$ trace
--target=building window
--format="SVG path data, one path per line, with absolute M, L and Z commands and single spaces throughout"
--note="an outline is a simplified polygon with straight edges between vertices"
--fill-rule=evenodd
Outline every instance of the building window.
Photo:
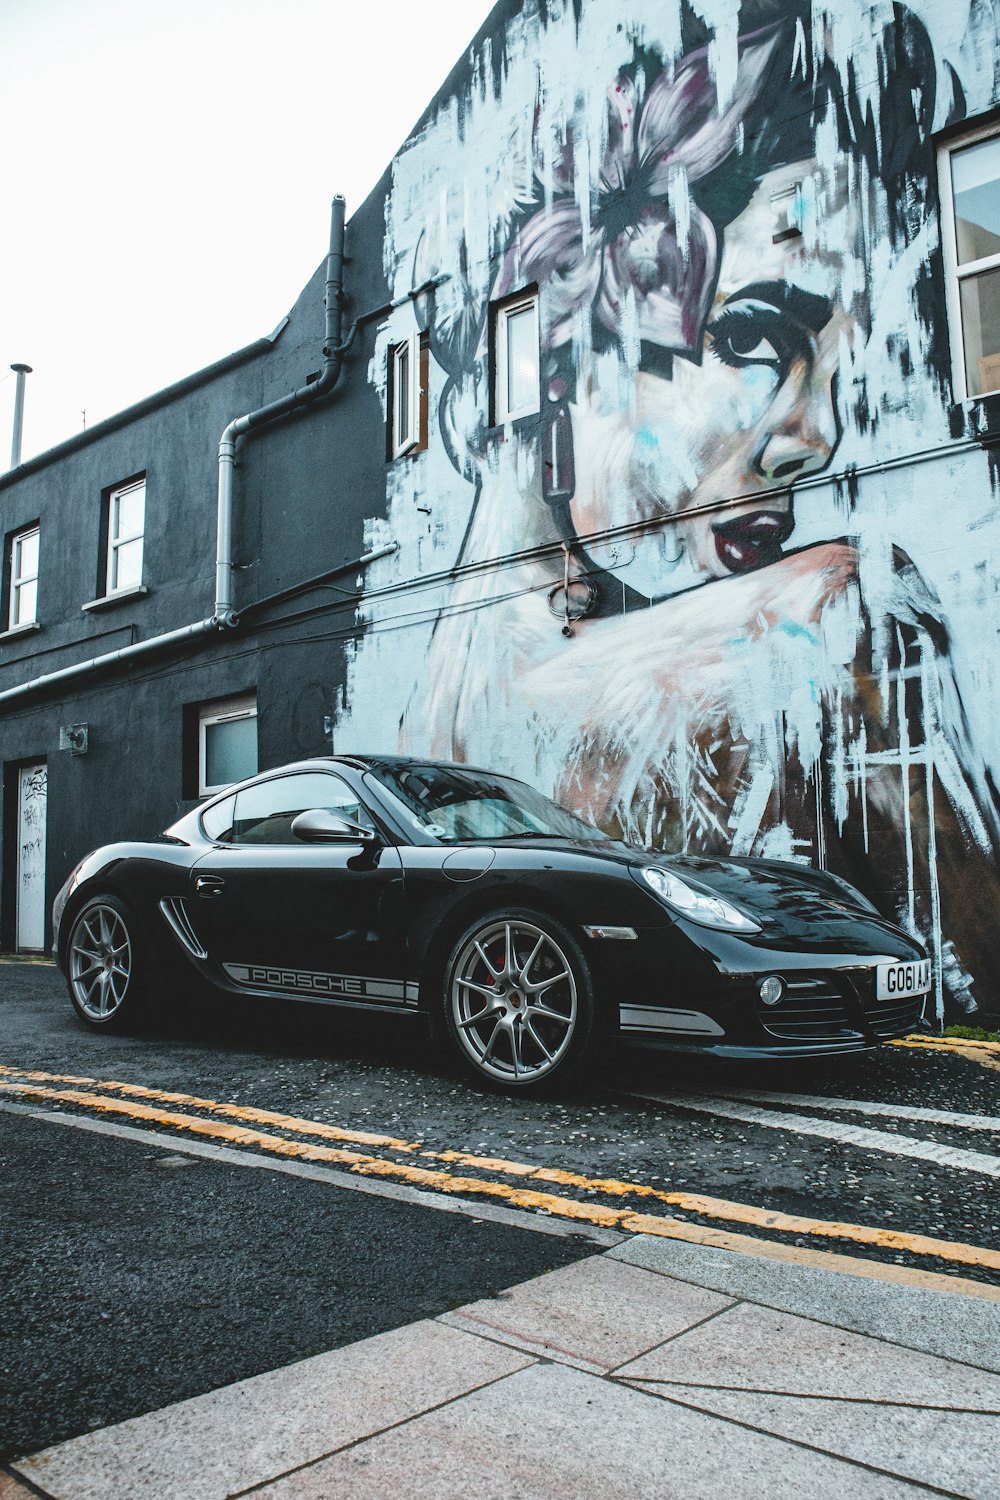
M 142 581 L 145 497 L 146 482 L 144 477 L 109 492 L 108 513 L 106 590 L 108 594 L 139 587 Z
M 942 211 L 942 238 L 947 280 L 947 292 L 955 395 L 960 401 L 1000 390 L 1000 133 L 995 129 L 968 135 L 943 147 L 939 159 Z
M 427 447 L 428 407 L 429 342 L 426 335 L 413 334 L 407 339 L 390 347 L 389 360 L 389 458 L 396 458 L 407 453 L 422 451 Z
M 258 768 L 256 695 L 249 694 L 200 705 L 198 713 L 198 796 L 204 796 L 256 774 Z
M 537 293 L 533 292 L 500 302 L 492 310 L 493 388 L 493 404 L 492 421 L 497 425 L 537 413 L 540 407 L 539 391 L 540 385 L 538 303 Z
M 9 595 L 8 628 L 13 629 L 37 623 L 37 599 L 40 529 L 37 524 L 13 534 L 10 540 L 9 567 Z

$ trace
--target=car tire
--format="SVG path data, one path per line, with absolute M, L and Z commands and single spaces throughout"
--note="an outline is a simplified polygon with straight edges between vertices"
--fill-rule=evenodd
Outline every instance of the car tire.
M 443 1007 L 446 1032 L 453 1051 L 465 1071 L 489 1087 L 519 1094 L 541 1092 L 582 1079 L 595 1060 L 599 1032 L 591 974 L 582 950 L 570 931 L 549 915 L 519 908 L 483 914 L 458 938 L 445 968 Z
M 70 999 L 79 1018 L 91 1029 L 117 1032 L 137 1023 L 148 1011 L 150 994 L 145 955 L 133 913 L 121 899 L 111 893 L 90 897 L 74 918 L 66 947 L 65 970 Z

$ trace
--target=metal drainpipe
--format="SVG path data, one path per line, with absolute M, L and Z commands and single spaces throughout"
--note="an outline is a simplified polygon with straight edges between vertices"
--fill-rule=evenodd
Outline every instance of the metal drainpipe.
M 28 682 L 0 692 L 0 707 L 52 686 L 63 684 L 113 666 L 131 663 L 137 659 L 184 643 L 200 635 L 216 633 L 219 628 L 214 616 L 115 650 L 32 679 Z M 350 563 L 343 565 L 343 571 L 355 571 L 397 550 L 397 543 L 390 543 L 362 555 Z
M 234 628 L 238 622 L 232 599 L 232 506 L 235 445 L 238 437 L 281 416 L 309 404 L 333 389 L 341 373 L 345 351 L 341 344 L 345 209 L 344 197 L 337 194 L 332 203 L 330 244 L 326 270 L 324 364 L 320 378 L 257 410 L 236 419 L 225 428 L 219 446 L 219 498 L 216 561 L 216 605 L 211 617 L 35 678 L 0 692 L 0 707 L 54 685 L 66 683 L 77 678 L 169 648 L 205 633 Z M 395 548 L 380 548 L 357 559 L 360 567 Z
M 215 624 L 220 628 L 231 628 L 236 622 L 233 598 L 233 481 L 237 438 L 321 397 L 334 388 L 340 376 L 344 355 L 341 343 L 345 208 L 344 196 L 336 195 L 332 204 L 330 243 L 326 266 L 324 366 L 318 379 L 259 409 L 231 421 L 224 430 L 219 443 L 218 466 L 218 501 Z

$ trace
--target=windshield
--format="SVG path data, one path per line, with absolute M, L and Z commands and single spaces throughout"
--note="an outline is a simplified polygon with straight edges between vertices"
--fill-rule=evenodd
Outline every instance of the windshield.
M 553 837 L 597 841 L 605 837 L 598 829 L 574 816 L 524 783 L 480 771 L 436 764 L 382 764 L 373 769 L 382 787 L 398 802 L 423 832 L 445 843 L 492 841 L 502 839 Z

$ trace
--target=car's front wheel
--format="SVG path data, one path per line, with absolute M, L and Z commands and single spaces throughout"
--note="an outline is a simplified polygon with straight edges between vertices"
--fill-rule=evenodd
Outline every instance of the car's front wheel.
M 70 999 L 80 1019 L 89 1026 L 103 1030 L 114 1030 L 137 1021 L 147 1007 L 148 991 L 135 920 L 129 908 L 117 896 L 107 894 L 94 897 L 85 904 L 74 919 L 66 950 L 66 973 Z
M 459 938 L 446 968 L 444 1003 L 447 1032 L 460 1061 L 483 1082 L 521 1093 L 580 1077 L 593 1061 L 597 1033 L 594 996 L 589 969 L 579 946 L 568 930 L 548 916 L 521 909 L 482 916 Z

